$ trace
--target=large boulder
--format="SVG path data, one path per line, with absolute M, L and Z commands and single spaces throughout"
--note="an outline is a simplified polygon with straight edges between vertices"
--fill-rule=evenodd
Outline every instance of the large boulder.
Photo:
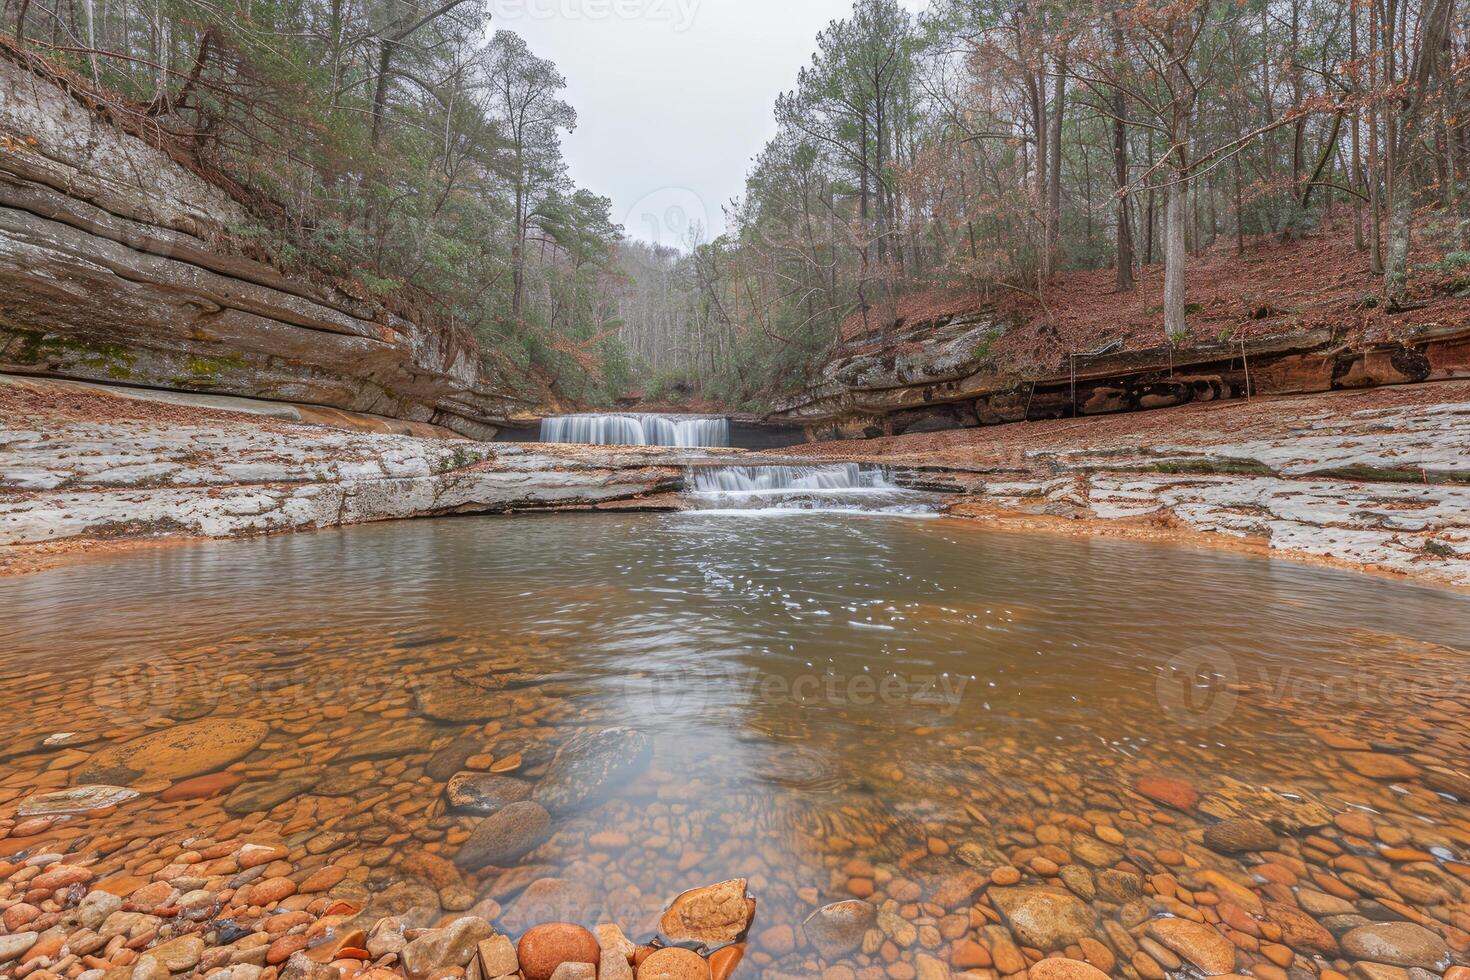
M 558 752 L 531 797 L 554 814 L 570 813 L 604 799 L 623 782 L 634 776 L 648 763 L 652 753 L 651 740 L 642 732 L 629 728 L 611 728 L 598 731 L 582 733 L 569 740 Z
M 215 771 L 244 758 L 264 740 L 269 731 L 267 724 L 242 718 L 209 718 L 203 720 L 174 726 L 107 747 L 94 754 L 77 776 L 77 783 L 126 784 L 143 778 L 175 781 Z

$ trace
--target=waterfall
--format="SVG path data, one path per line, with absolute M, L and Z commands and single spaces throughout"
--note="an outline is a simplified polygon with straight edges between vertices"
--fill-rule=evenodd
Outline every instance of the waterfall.
M 870 512 L 919 516 L 937 513 L 938 508 L 929 494 L 900 488 L 886 468 L 850 463 L 845 464 L 745 466 L 739 465 L 690 467 L 686 473 L 686 494 L 697 512 L 723 513 Z
M 664 446 L 686 448 L 721 448 L 730 446 L 730 428 L 728 419 L 715 417 L 637 414 L 588 414 L 546 418 L 541 421 L 540 441 L 544 443 L 558 443 L 604 445 Z

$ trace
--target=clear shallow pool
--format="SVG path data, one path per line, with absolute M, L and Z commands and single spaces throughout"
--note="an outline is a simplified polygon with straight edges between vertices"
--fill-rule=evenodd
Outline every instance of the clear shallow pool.
M 534 914 L 516 901 L 538 877 L 563 881 L 536 889 L 539 918 L 614 919 L 637 934 L 679 889 L 735 876 L 749 877 L 760 904 L 745 970 L 795 974 L 832 964 L 790 932 L 819 904 L 859 894 L 918 927 L 912 938 L 876 927 L 874 948 L 837 957 L 855 970 L 912 963 L 920 953 L 959 966 L 1037 941 L 982 886 L 993 868 L 1015 865 L 1023 883 L 1067 898 L 1065 919 L 1127 963 L 1127 935 L 1184 895 L 1229 892 L 1214 873 L 1277 903 L 1346 886 L 1354 915 L 1386 908 L 1365 881 L 1447 929 L 1462 899 L 1470 820 L 1451 792 L 1465 760 L 1470 601 L 1462 596 L 1361 576 L 1190 549 L 985 532 L 959 522 L 812 514 L 774 521 L 715 515 L 562 516 L 447 520 L 148 551 L 0 581 L 9 645 L 0 664 L 13 707 L 4 722 L 0 816 L 31 795 L 97 775 L 99 751 L 130 738 L 206 721 L 267 731 L 208 798 L 177 798 L 187 765 L 146 753 L 128 784 L 142 793 L 114 811 L 58 822 L 35 839 L 0 841 L 10 853 L 104 836 L 134 842 L 99 862 L 102 873 L 133 876 L 191 836 L 272 835 L 294 846 L 324 828 L 343 837 L 308 863 L 346 867 L 333 892 L 378 914 L 415 910 L 429 918 L 492 897 L 512 926 Z M 650 751 L 629 753 L 585 801 L 553 813 L 550 840 L 501 868 L 468 868 L 453 882 L 426 875 L 416 852 L 454 859 L 483 817 L 448 810 L 445 746 L 534 790 L 571 737 L 618 726 L 645 733 Z M 1267 822 L 1278 837 L 1268 850 L 1226 855 L 1201 843 L 1204 828 L 1235 814 Z M 1161 804 L 1156 776 L 1180 780 L 1201 800 Z M 1269 964 L 1259 942 L 1241 944 L 1239 968 Z M 37 747 L 56 732 L 81 732 L 70 747 Z M 1445 896 L 1431 903 L 1403 875 Z M 1413 862 L 1382 856 L 1393 847 L 1413 850 Z

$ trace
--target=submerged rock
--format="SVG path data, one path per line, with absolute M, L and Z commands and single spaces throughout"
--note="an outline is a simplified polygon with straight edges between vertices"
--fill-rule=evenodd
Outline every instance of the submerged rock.
M 1150 936 L 1209 976 L 1232 974 L 1235 970 L 1236 952 L 1234 945 L 1217 930 L 1206 924 L 1178 918 L 1163 918 L 1149 922 L 1148 931 Z
M 509 804 L 529 800 L 531 793 L 531 785 L 522 780 L 492 773 L 461 772 L 450 779 L 446 791 L 446 798 L 450 806 L 458 811 L 488 815 L 496 812 Z
M 557 752 L 548 770 L 533 791 L 532 798 L 552 813 L 561 814 L 572 812 L 602 799 L 620 784 L 638 773 L 651 758 L 651 740 L 643 733 L 631 728 L 611 728 L 577 735 Z
M 1420 925 L 1405 921 L 1395 921 L 1362 926 L 1347 932 L 1341 939 L 1342 950 L 1350 957 L 1408 968 L 1419 968 L 1437 972 L 1449 961 L 1450 951 L 1443 939 L 1436 933 Z
M 868 902 L 859 900 L 849 900 L 829 904 L 813 912 L 803 923 L 803 929 L 807 939 L 825 959 L 834 960 L 851 952 L 859 947 L 867 931 L 874 926 L 878 909 Z
M 1017 886 L 1013 887 L 992 887 L 988 892 L 991 901 L 1017 936 L 1024 944 L 1046 952 L 1062 949 L 1092 935 L 1096 924 L 1091 908 L 1070 893 L 1040 886 Z
M 238 786 L 224 801 L 224 811 L 231 816 L 244 816 L 249 814 L 266 812 L 314 787 L 317 781 L 313 776 L 295 776 L 244 783 Z
M 121 786 L 93 784 L 77 786 L 67 789 L 33 795 L 22 801 L 17 810 L 17 817 L 27 817 L 54 816 L 83 813 L 118 805 L 140 796 L 137 791 Z
M 485 750 L 485 738 L 477 733 L 457 737 L 452 742 L 435 752 L 426 765 L 425 771 L 428 776 L 438 782 L 445 782 L 464 769 L 467 760 Z
M 547 840 L 550 834 L 551 817 L 547 810 L 536 802 L 522 801 L 511 803 L 482 821 L 463 844 L 455 861 L 460 868 L 473 871 L 489 866 L 509 866 Z
M 78 782 L 124 784 L 143 778 L 175 781 L 212 772 L 244 758 L 264 740 L 269 731 L 268 726 L 260 722 L 237 718 L 211 718 L 206 720 L 177 725 L 118 744 L 106 747 L 94 754 L 77 776 Z
M 1278 838 L 1269 827 L 1257 820 L 1245 817 L 1232 817 L 1207 828 L 1204 833 L 1203 839 L 1206 846 L 1221 853 L 1231 854 L 1275 849 Z

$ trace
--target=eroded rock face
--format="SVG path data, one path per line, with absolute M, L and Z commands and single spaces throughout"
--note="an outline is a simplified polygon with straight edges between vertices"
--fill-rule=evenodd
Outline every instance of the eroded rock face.
M 480 382 L 478 344 L 468 334 L 406 320 L 343 292 L 285 276 L 270 266 L 220 249 L 225 229 L 247 223 L 249 217 L 233 200 L 150 145 L 98 120 L 54 85 L 0 59 L 0 128 L 35 147 L 12 140 L 0 163 L 0 278 L 0 371 L 299 402 L 438 425 L 474 438 L 493 439 L 498 423 L 530 408 L 506 390 Z
M 660 919 L 660 930 L 666 938 L 675 942 L 693 941 L 711 944 L 732 942 L 747 929 L 754 911 L 753 901 L 747 898 L 747 879 L 732 879 L 723 882 L 687 891 L 676 897 Z

